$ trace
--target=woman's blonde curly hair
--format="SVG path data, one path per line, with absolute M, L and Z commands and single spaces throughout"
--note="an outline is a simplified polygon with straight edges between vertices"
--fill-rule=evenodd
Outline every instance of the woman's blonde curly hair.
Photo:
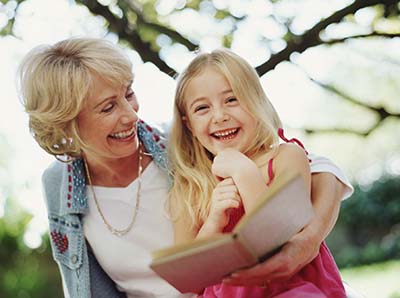
M 38 144 L 48 153 L 55 156 L 66 155 L 79 158 L 85 145 L 79 135 L 79 128 L 76 121 L 85 101 L 89 96 L 93 87 L 92 80 L 97 75 L 112 86 L 119 86 L 132 80 L 132 65 L 122 49 L 108 41 L 102 39 L 80 38 L 71 38 L 52 45 L 41 45 L 31 50 L 25 57 L 18 70 L 18 84 L 21 101 L 29 117 L 29 128 Z

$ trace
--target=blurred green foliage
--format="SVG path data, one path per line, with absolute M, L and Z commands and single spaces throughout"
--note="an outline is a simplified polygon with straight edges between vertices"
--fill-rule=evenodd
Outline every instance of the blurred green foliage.
M 63 297 L 62 290 L 61 281 L 56 263 L 52 260 L 48 236 L 43 237 L 42 245 L 36 249 L 31 249 L 26 246 L 23 241 L 24 232 L 30 219 L 30 216 L 18 208 L 18 206 L 12 204 L 12 200 L 7 200 L 5 207 L 5 216 L 0 219 L 0 286 L 0 297 L 5 298 L 55 297 Z
M 340 267 L 351 267 L 357 265 L 379 262 L 386 260 L 400 258 L 400 176 L 395 176 L 386 175 L 368 186 L 355 185 L 355 191 L 352 197 L 342 203 L 339 219 L 335 228 L 327 240 L 328 244 L 331 249 L 336 261 Z
M 0 135 L 0 298 L 63 297 L 62 290 L 61 280 L 56 263 L 53 261 L 50 249 L 49 239 L 47 235 L 43 237 L 41 246 L 36 249 L 32 249 L 26 246 L 24 242 L 24 236 L 27 226 L 31 220 L 31 216 L 20 208 L 15 196 L 17 184 L 8 173 L 9 167 L 9 161 L 14 158 L 13 153 L 14 152 L 4 136 Z

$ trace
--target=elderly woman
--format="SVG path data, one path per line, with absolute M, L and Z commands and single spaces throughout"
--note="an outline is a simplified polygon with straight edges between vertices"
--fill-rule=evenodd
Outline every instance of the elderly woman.
M 19 68 L 22 100 L 29 117 L 29 125 L 35 139 L 42 148 L 57 159 L 43 174 L 44 193 L 48 211 L 52 252 L 61 272 L 65 297 L 185 297 L 151 271 L 149 264 L 151 251 L 173 244 L 172 223 L 165 214 L 165 202 L 168 192 L 168 173 L 163 136 L 155 129 L 138 118 L 138 103 L 131 85 L 133 80 L 132 65 L 121 49 L 104 40 L 75 38 L 63 41 L 51 46 L 41 46 L 29 52 Z M 239 284 L 263 284 L 266 280 L 289 277 L 316 256 L 320 244 L 329 232 L 336 220 L 341 198 L 349 193 L 350 188 L 336 179 L 346 182 L 340 170 L 323 157 L 313 157 L 312 172 L 331 172 L 313 175 L 312 196 L 316 214 L 312 225 L 308 226 L 285 245 L 281 251 L 267 261 L 232 278 L 231 282 Z

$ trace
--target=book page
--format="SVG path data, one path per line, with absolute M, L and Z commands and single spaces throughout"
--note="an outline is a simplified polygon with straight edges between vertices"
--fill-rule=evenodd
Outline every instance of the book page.
M 181 254 L 184 254 L 193 249 L 197 247 L 206 247 L 209 245 L 216 245 L 213 243 L 220 241 L 221 238 L 226 238 L 226 235 L 222 234 L 218 234 L 206 238 L 196 239 L 179 244 L 168 247 L 161 249 L 152 252 L 152 260 L 161 260 L 172 256 L 175 257 Z
M 235 229 L 243 243 L 257 255 L 261 258 L 265 255 L 277 249 L 303 228 L 311 219 L 313 215 L 313 209 L 309 195 L 306 190 L 305 184 L 303 178 L 299 175 L 294 175 L 289 173 L 287 176 L 281 178 L 277 184 L 272 184 L 270 189 L 264 195 L 260 200 L 260 204 L 256 207 L 240 221 Z
M 240 268 L 247 267 L 257 263 L 257 258 L 247 252 L 232 234 L 226 234 L 225 237 L 221 237 L 211 242 L 207 242 L 182 252 L 154 260 L 150 267 L 159 275 L 167 281 L 182 293 L 191 292 L 197 293 L 206 287 L 220 282 L 228 274 Z

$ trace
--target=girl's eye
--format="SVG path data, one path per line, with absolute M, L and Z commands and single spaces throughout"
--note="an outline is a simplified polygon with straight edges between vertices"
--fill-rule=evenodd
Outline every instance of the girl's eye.
M 227 103 L 231 103 L 238 102 L 237 98 L 233 97 L 232 98 L 228 98 L 226 101 Z
M 102 112 L 107 113 L 111 112 L 113 109 L 115 105 L 114 103 L 110 103 L 106 105 L 102 110 Z
M 197 112 L 206 110 L 208 107 L 207 105 L 200 105 L 196 107 L 195 107 L 194 111 L 195 113 Z

